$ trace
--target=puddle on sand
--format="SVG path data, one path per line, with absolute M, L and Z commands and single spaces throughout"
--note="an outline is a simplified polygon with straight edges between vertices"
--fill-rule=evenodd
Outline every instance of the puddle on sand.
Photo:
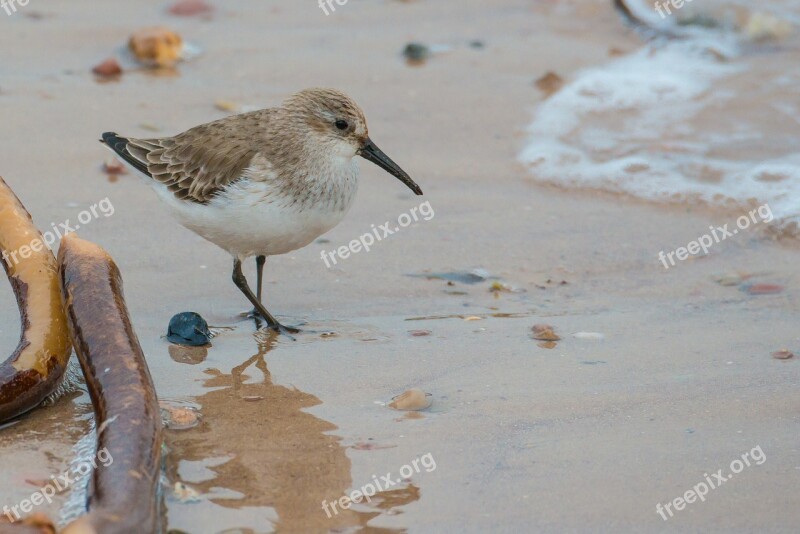
M 411 484 L 372 496 L 372 504 L 362 503 L 329 518 L 322 509 L 323 500 L 330 502 L 350 493 L 352 484 L 351 462 L 339 437 L 329 434 L 336 426 L 303 410 L 321 404 L 320 398 L 295 388 L 274 384 L 265 358 L 272 349 L 281 350 L 274 332 L 256 336 L 258 351 L 226 374 L 218 369 L 207 369 L 203 386 L 209 390 L 193 400 L 202 407 L 202 423 L 193 429 L 167 432 L 167 476 L 171 484 L 183 482 L 198 494 L 196 498 L 181 502 L 173 496 L 168 497 L 168 519 L 170 528 L 193 532 L 208 531 L 207 525 L 213 524 L 215 533 L 233 528 L 283 532 L 322 532 L 350 530 L 365 532 L 403 532 L 399 530 L 370 527 L 366 523 L 378 515 L 398 513 L 395 508 L 419 500 L 419 488 Z
M 87 394 L 72 393 L 67 395 L 54 405 L 37 409 L 18 420 L 15 424 L 5 426 L 0 434 L 0 455 L 3 459 L 2 478 L 3 483 L 0 487 L 0 505 L 16 505 L 49 483 L 52 477 L 60 477 L 79 460 L 86 460 L 74 446 L 92 430 L 91 407 Z M 77 493 L 77 499 L 86 494 L 82 484 L 74 484 L 71 488 L 57 493 L 52 499 L 52 503 L 46 502 L 34 509 L 54 520 L 59 520 L 61 508 L 70 500 L 73 493 Z

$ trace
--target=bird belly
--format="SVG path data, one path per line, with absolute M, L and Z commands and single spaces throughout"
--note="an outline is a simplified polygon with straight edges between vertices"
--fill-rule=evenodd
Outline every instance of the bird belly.
M 181 224 L 235 256 L 242 258 L 257 255 L 275 255 L 287 253 L 305 246 L 335 226 L 344 218 L 355 196 L 357 184 L 347 187 L 337 199 L 327 198 L 319 202 L 300 202 L 295 199 L 274 194 L 266 183 L 248 182 L 227 191 L 207 204 L 200 204 L 179 200 L 166 189 L 158 192 Z

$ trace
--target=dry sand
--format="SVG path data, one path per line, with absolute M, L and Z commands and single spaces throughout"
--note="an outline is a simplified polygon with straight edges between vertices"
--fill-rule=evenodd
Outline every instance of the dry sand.
M 79 211 L 108 196 L 116 211 L 81 228 L 80 234 L 107 247 L 123 273 L 128 304 L 162 400 L 199 407 L 203 420 L 196 429 L 169 432 L 168 476 L 198 491 L 199 502 L 181 502 L 167 493 L 168 527 L 196 534 L 238 528 L 245 532 L 652 532 L 794 532 L 800 522 L 798 432 L 800 362 L 772 360 L 769 353 L 785 347 L 799 353 L 797 249 L 752 231 L 718 245 L 703 260 L 685 261 L 665 272 L 655 254 L 677 248 L 739 215 L 686 207 L 658 207 L 621 198 L 537 187 L 516 160 L 532 110 L 541 96 L 531 82 L 551 69 L 567 79 L 576 69 L 606 61 L 611 47 L 630 52 L 642 43 L 603 1 L 351 1 L 326 18 L 314 2 L 221 1 L 211 20 L 169 17 L 164 2 L 33 1 L 10 18 L 0 11 L 0 171 L 42 227 L 76 217 Z M 155 123 L 165 136 L 225 115 L 212 104 L 219 98 L 257 107 L 273 106 L 290 93 L 308 86 L 336 86 L 351 94 L 365 109 L 373 139 L 419 182 L 436 214 L 328 270 L 319 253 L 341 245 L 419 204 L 395 179 L 365 163 L 360 194 L 349 217 L 320 243 L 267 262 L 266 306 L 289 322 L 308 322 L 298 340 L 254 338 L 254 326 L 235 317 L 247 304 L 230 281 L 230 258 L 172 221 L 146 186 L 129 174 L 112 183 L 98 169 L 107 154 L 95 139 L 106 129 L 136 136 L 156 135 L 140 126 Z M 0 504 L 15 504 L 74 460 L 73 444 L 89 429 L 88 396 L 72 395 L 0 432 Z M 133 28 L 168 23 L 204 52 L 169 78 L 128 71 L 118 82 L 97 84 L 88 69 L 120 48 Z M 216 337 L 206 355 L 179 356 L 161 336 L 174 312 L 199 311 L 211 324 L 237 327 Z M 437 469 L 418 473 L 367 503 L 328 520 L 321 505 L 400 467 L 430 452 Z M 758 445 L 767 457 L 665 522 L 656 512 L 656 504 L 669 502 Z M 405 276 L 411 272 L 469 270 L 478 266 L 525 292 L 492 294 L 488 282 L 468 286 Z M 714 282 L 715 275 L 733 271 L 761 274 L 755 280 L 786 286 L 778 295 L 754 296 Z M 432 392 L 433 406 L 416 419 L 379 404 L 411 386 Z M 398 52 L 411 40 L 453 46 L 421 67 L 405 66 Z M 8 288 L 0 296 L 3 347 L 17 344 L 16 308 Z M 535 323 L 550 323 L 563 338 L 553 349 L 541 348 L 529 335 Z M 67 495 L 40 510 L 56 516 Z M 600 332 L 604 340 L 573 338 L 575 332 Z M 430 336 L 412 337 L 413 329 L 430 329 Z M 486 42 L 482 50 L 467 46 L 475 38 Z

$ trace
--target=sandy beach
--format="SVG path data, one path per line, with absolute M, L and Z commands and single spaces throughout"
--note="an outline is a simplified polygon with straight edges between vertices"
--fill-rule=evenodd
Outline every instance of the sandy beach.
M 10 17 L 0 10 L 0 172 L 42 228 L 77 218 L 79 212 L 106 198 L 113 209 L 79 228 L 78 234 L 107 248 L 121 269 L 130 313 L 163 405 L 196 408 L 202 422 L 189 430 L 168 430 L 164 490 L 166 527 L 184 533 L 253 532 L 795 532 L 800 521 L 797 492 L 800 482 L 800 361 L 770 356 L 783 348 L 800 354 L 798 241 L 762 221 L 667 269 L 657 255 L 677 249 L 750 211 L 739 206 L 648 201 L 623 192 L 553 184 L 520 162 L 532 117 L 546 100 L 534 81 L 551 71 L 569 83 L 579 72 L 641 49 L 644 42 L 605 1 L 349 1 L 326 16 L 314 2 L 217 1 L 209 16 L 179 17 L 168 14 L 169 1 L 107 2 L 32 0 Z M 421 185 L 426 195 L 417 198 L 392 177 L 364 161 L 357 201 L 345 220 L 319 242 L 267 261 L 265 299 L 271 312 L 307 330 L 294 340 L 265 334 L 237 315 L 250 307 L 230 281 L 230 256 L 173 221 L 143 180 L 129 173 L 111 179 L 100 168 L 112 155 L 96 141 L 102 131 L 117 131 L 140 137 L 166 136 L 230 114 L 214 105 L 222 100 L 247 110 L 275 106 L 296 90 L 316 86 L 339 88 L 353 97 L 367 113 L 371 137 Z M 92 429 L 91 403 L 84 388 L 0 430 L 0 506 L 16 504 L 77 461 Z M 99 82 L 90 69 L 109 56 L 123 57 L 128 36 L 139 27 L 169 25 L 200 52 L 167 76 L 128 67 L 118 80 Z M 183 351 L 163 339 L 170 318 L 181 311 L 196 311 L 221 330 L 207 350 Z M 320 257 L 423 203 L 428 202 L 432 213 L 329 268 Z M 330 518 L 322 506 L 389 473 L 396 484 Z M 86 488 L 77 487 L 36 508 L 62 525 L 79 513 Z M 665 519 L 656 511 L 720 470 L 729 480 Z M 10 350 L 19 340 L 18 311 L 8 286 L 0 294 L 0 341 Z M 422 412 L 398 412 L 385 405 L 409 387 L 430 392 L 433 406 Z M 420 66 L 409 66 L 400 53 L 409 41 L 433 45 L 434 55 Z M 548 323 L 561 338 L 552 347 L 532 338 L 532 326 Z M 487 278 L 474 284 L 429 276 L 476 271 Z M 754 451 L 750 464 L 733 474 L 732 462 Z M 404 467 L 428 455 L 429 462 L 400 475 Z

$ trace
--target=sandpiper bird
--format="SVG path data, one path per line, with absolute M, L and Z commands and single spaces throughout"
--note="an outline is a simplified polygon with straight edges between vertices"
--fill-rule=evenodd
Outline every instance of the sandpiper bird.
M 298 331 L 280 324 L 261 303 L 263 267 L 267 256 L 282 254 L 301 248 L 338 224 L 352 205 L 358 187 L 358 166 L 353 156 L 359 155 L 391 173 L 418 195 L 422 194 L 420 187 L 370 140 L 363 112 L 351 98 L 337 90 L 316 88 L 302 91 L 290 97 L 279 107 L 235 115 L 195 127 L 173 137 L 143 139 L 125 138 L 111 132 L 104 133 L 101 140 L 129 165 L 146 176 L 160 198 L 183 225 L 233 255 L 233 281 L 255 308 L 253 312 L 265 320 L 270 328 L 285 332 Z M 255 255 L 257 271 L 257 292 L 253 293 L 242 271 L 242 260 Z

